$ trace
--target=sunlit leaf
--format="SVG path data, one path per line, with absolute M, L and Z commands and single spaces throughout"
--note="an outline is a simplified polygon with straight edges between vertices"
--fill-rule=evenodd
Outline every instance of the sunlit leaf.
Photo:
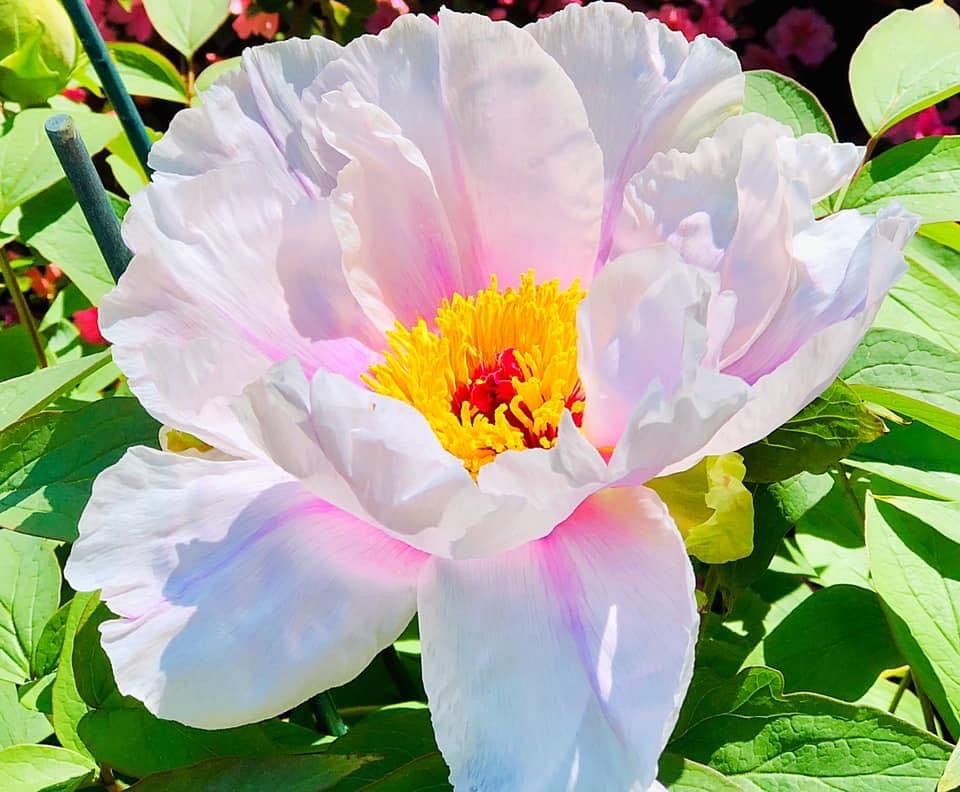
M 192 58 L 195 52 L 207 41 L 226 19 L 229 13 L 229 0 L 144 0 L 143 5 L 150 20 L 159 35 L 187 58 Z
M 791 78 L 770 70 L 745 71 L 744 112 L 760 113 L 788 125 L 797 136 L 809 133 L 823 133 L 836 140 L 836 133 L 829 117 L 817 98 L 808 90 Z

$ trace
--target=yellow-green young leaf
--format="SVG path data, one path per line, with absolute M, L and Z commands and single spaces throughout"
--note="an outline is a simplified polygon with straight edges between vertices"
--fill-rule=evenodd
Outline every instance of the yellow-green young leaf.
M 960 17 L 941 0 L 935 0 L 912 11 L 898 10 L 886 17 L 869 30 L 852 57 L 849 76 L 855 107 L 870 135 L 876 136 L 899 121 L 960 91 Z
M 744 558 L 753 551 L 754 513 L 752 496 L 743 484 L 745 469 L 742 458 L 736 452 L 719 456 L 707 457 L 689 470 L 654 480 L 648 484 L 664 500 L 684 539 L 689 554 L 707 563 L 719 564 Z
M 956 746 L 952 752 L 943 775 L 938 783 L 936 792 L 955 792 L 955 790 L 960 789 L 960 746 Z
M 49 745 L 17 745 L 0 750 L 0 789 L 22 792 L 73 792 L 93 779 L 97 767 L 88 758 L 68 749 Z
M 144 0 L 143 5 L 150 20 L 159 35 L 187 58 L 192 58 L 197 49 L 207 41 L 226 19 L 229 13 L 229 0 Z
M 66 84 L 77 59 L 77 41 L 69 18 L 58 0 L 0 0 L 0 97 L 26 105 L 40 104 L 50 96 L 59 92 Z
M 195 86 L 196 94 L 193 99 L 193 104 L 199 103 L 199 95 L 215 83 L 222 76 L 231 73 L 240 69 L 243 61 L 239 55 L 212 63 L 205 68 L 196 79 Z

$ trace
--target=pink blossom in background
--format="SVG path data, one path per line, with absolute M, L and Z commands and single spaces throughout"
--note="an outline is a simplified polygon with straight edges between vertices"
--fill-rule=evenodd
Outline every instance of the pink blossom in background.
M 901 143 L 909 140 L 938 135 L 951 135 L 957 133 L 957 126 L 949 125 L 937 107 L 932 106 L 900 122 L 887 131 L 884 136 L 895 143 Z M 952 115 L 948 120 L 953 120 Z
M 84 88 L 76 87 L 70 87 L 72 88 L 67 88 L 61 91 L 61 95 L 73 102 L 81 103 L 85 103 L 89 94 Z
M 142 0 L 133 0 L 129 13 L 115 0 L 107 4 L 106 19 L 116 27 L 123 27 L 126 34 L 125 38 L 131 38 L 142 43 L 146 42 L 153 36 L 153 27 L 142 4 Z
M 402 0 L 378 0 L 376 10 L 366 21 L 365 28 L 368 33 L 376 34 L 387 28 L 397 18 L 401 15 L 409 13 L 410 7 Z M 497 19 L 502 17 L 495 17 L 491 12 L 491 18 Z
M 691 17 L 688 9 L 684 7 L 679 7 L 669 3 L 665 3 L 657 9 L 646 12 L 649 16 L 662 22 L 672 29 L 682 33 L 691 42 L 700 32 L 698 27 Z
M 251 14 L 247 13 L 252 0 L 231 0 L 229 11 L 237 16 L 233 22 L 232 27 L 240 39 L 246 40 L 252 36 L 259 36 L 271 40 L 277 35 L 280 18 L 278 13 L 266 13 L 260 12 Z
M 109 25 L 107 17 L 108 5 L 108 0 L 86 0 L 87 6 L 98 29 L 105 41 L 114 41 L 116 38 L 113 28 Z
M 61 269 L 55 264 L 48 264 L 42 272 L 39 267 L 32 267 L 25 272 L 26 276 L 30 279 L 31 285 L 31 290 L 38 296 L 50 300 L 52 300 L 56 294 L 56 283 L 63 274 Z
M 741 58 L 742 67 L 746 70 L 768 69 L 789 76 L 794 76 L 794 70 L 788 61 L 766 47 L 752 43 L 747 45 Z
M 19 319 L 15 308 L 12 303 L 8 303 L 0 306 L 0 327 L 4 328 L 12 326 L 18 323 Z
M 833 26 L 817 11 L 807 8 L 790 8 L 766 34 L 767 41 L 775 54 L 784 59 L 794 56 L 807 66 L 814 67 L 820 65 L 826 57 L 836 49 Z
M 696 21 L 691 15 L 689 8 L 676 6 L 670 3 L 663 4 L 658 9 L 647 12 L 649 16 L 659 20 L 672 29 L 681 32 L 690 42 L 698 35 L 702 34 L 716 38 L 725 43 L 729 43 L 737 38 L 737 32 L 733 25 L 721 14 L 725 6 L 724 0 L 696 0 L 701 9 Z
M 79 333 L 81 340 L 89 344 L 100 345 L 105 345 L 109 343 L 102 335 L 99 326 L 99 313 L 97 307 L 91 307 L 73 313 L 72 319 Z

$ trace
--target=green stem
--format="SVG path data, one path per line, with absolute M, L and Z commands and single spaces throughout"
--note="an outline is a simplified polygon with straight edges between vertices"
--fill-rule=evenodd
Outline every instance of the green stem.
M 888 708 L 888 712 L 894 713 L 899 705 L 902 698 L 911 680 L 911 673 L 909 667 L 904 673 L 900 681 Z
M 930 732 L 937 735 L 936 724 L 932 704 L 927 696 L 917 684 L 915 687 L 920 703 L 923 714 L 925 727 Z
M 316 715 L 318 722 L 323 724 L 329 734 L 335 737 L 341 737 L 347 733 L 347 727 L 340 716 L 336 708 L 332 695 L 330 691 L 319 694 L 312 699 Z
M 41 339 L 34 318 L 18 285 L 17 280 L 4 249 L 0 248 L 0 268 L 6 286 L 10 294 L 20 321 L 25 328 L 30 338 L 40 367 L 45 369 L 48 364 Z
M 881 137 L 874 136 L 869 139 L 866 145 L 864 155 L 862 160 L 856 171 L 848 182 L 838 193 L 832 208 L 834 212 L 838 211 L 841 207 L 850 187 L 856 180 L 867 163 L 871 159 L 873 152 Z

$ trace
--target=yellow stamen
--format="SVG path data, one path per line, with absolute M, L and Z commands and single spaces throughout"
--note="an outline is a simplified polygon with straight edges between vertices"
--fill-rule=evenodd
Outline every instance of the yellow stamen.
M 382 363 L 372 366 L 362 380 L 374 391 L 409 403 L 423 414 L 445 449 L 461 459 L 473 475 L 503 451 L 535 447 L 549 448 L 555 443 L 558 424 L 565 408 L 569 408 L 579 423 L 585 405 L 577 371 L 576 336 L 576 310 L 585 295 L 577 283 L 562 291 L 557 280 L 537 285 L 532 270 L 522 276 L 519 288 L 501 291 L 494 276 L 489 287 L 468 298 L 457 294 L 442 303 L 431 326 L 422 319 L 409 329 L 399 324 L 387 335 L 389 347 Z M 494 372 L 503 385 L 499 394 L 508 396 L 488 405 L 482 390 Z

